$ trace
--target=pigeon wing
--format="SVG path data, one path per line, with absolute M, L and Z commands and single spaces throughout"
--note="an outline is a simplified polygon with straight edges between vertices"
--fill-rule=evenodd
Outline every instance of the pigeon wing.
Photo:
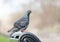
M 21 19 L 14 23 L 14 26 L 18 28 L 23 28 L 29 24 L 29 23 L 28 19 L 24 18 L 21 18 Z

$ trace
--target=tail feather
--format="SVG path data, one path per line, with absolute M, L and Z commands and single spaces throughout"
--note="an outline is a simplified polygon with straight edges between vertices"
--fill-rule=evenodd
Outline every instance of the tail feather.
M 13 28 L 8 31 L 9 32 L 10 32 L 15 28 Z

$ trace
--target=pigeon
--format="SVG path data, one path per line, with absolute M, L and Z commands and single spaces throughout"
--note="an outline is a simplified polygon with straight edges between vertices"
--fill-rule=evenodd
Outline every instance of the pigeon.
M 17 32 L 19 31 L 24 32 L 24 30 L 26 30 L 29 24 L 29 18 L 31 11 L 32 10 L 28 10 L 23 17 L 16 21 L 14 24 L 13 28 L 8 31 L 9 32 L 13 31 L 12 32 L 12 33 Z

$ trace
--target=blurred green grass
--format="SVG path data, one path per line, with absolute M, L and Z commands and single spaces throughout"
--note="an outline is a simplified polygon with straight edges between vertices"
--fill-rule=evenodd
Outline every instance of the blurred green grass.
M 2 35 L 0 35 L 0 42 L 9 42 L 9 39 L 6 37 Z
M 19 42 L 15 40 L 9 40 L 9 38 L 5 36 L 1 35 L 0 36 L 0 42 Z

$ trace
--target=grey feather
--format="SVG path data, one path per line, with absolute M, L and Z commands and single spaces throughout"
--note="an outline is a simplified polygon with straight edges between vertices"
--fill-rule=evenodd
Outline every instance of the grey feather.
M 32 10 L 28 10 L 22 18 L 18 20 L 14 23 L 14 27 L 10 30 L 7 32 L 13 31 L 11 32 L 16 32 L 20 30 L 24 30 L 28 27 L 29 23 L 29 18 L 31 11 Z

